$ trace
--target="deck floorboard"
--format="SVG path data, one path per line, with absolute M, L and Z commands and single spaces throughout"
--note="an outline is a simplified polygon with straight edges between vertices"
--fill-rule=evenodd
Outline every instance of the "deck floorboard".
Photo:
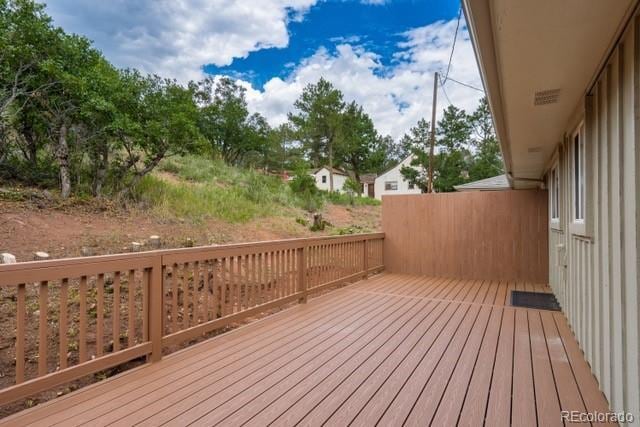
M 606 411 L 608 406 L 562 313 L 509 307 L 511 289 L 551 292 L 547 285 L 533 283 L 435 278 L 385 273 L 322 296 L 165 357 L 162 361 L 137 368 L 0 421 L 0 425 L 92 426 L 111 425 L 251 425 L 256 426 L 385 425 L 563 425 L 559 411 Z

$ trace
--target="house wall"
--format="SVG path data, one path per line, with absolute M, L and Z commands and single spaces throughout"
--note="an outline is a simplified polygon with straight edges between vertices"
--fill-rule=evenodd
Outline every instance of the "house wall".
M 614 411 L 631 411 L 639 420 L 640 414 L 640 357 L 638 333 L 640 326 L 640 303 L 638 286 L 640 225 L 638 219 L 640 208 L 640 146 L 640 23 L 637 15 L 631 22 L 584 101 L 575 118 L 567 125 L 565 141 L 559 145 L 553 165 L 557 161 L 560 173 L 560 219 L 558 224 L 549 228 L 549 282 L 558 298 L 580 345 Z M 584 119 L 586 134 L 586 217 L 583 229 L 574 226 L 571 212 L 573 176 L 570 136 L 576 124 Z M 546 184 L 551 185 L 549 173 Z
M 381 200 L 383 195 L 421 194 L 421 190 L 416 186 L 412 189 L 409 188 L 409 182 L 404 179 L 400 172 L 401 168 L 404 166 L 410 166 L 411 162 L 411 157 L 408 157 L 396 166 L 383 174 L 382 174 L 375 179 L 374 186 L 374 194 L 376 199 Z M 398 190 L 385 190 L 385 182 L 389 182 L 394 181 L 398 184 Z
M 321 190 L 330 191 L 330 173 L 328 169 L 322 167 L 319 171 L 312 175 L 316 182 L 316 186 Z M 335 173 L 333 175 L 334 191 L 343 191 L 343 186 L 347 179 L 346 176 Z M 326 183 L 322 183 L 322 177 L 326 175 Z
M 510 190 L 497 192 L 464 192 L 393 196 L 384 196 L 382 206 L 382 224 L 385 234 L 384 257 L 386 270 L 391 272 L 453 278 L 522 281 L 546 284 L 548 275 L 547 208 L 547 191 L 535 190 Z

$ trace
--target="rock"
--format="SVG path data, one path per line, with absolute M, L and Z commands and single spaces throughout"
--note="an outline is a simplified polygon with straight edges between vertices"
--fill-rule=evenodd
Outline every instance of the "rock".
M 134 252 L 138 252 L 141 250 L 142 244 L 139 242 L 132 242 L 131 245 L 131 251 Z
M 41 251 L 39 251 L 34 253 L 34 260 L 38 261 L 39 260 L 48 260 L 50 257 L 48 253 Z
M 161 242 L 160 237 L 156 235 L 153 235 L 149 237 L 149 242 L 148 242 L 151 248 L 155 249 L 159 249 L 161 244 Z
M 84 247 L 84 245 L 81 249 L 81 256 L 86 257 L 95 255 L 94 254 L 93 249 L 89 247 Z
M 7 253 L 1 253 L 0 256 L 0 264 L 13 264 L 17 262 L 16 259 L 16 258 L 13 254 Z

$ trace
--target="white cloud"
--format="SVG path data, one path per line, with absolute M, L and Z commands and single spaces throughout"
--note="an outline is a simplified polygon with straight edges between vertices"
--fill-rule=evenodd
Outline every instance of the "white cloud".
M 254 51 L 269 47 L 286 47 L 289 41 L 288 22 L 299 19 L 319 0 L 180 0 L 117 0 L 103 1 L 51 0 L 47 7 L 55 22 L 66 30 L 89 36 L 111 62 L 120 67 L 134 67 L 143 71 L 176 78 L 182 82 L 203 77 L 202 66 L 206 64 L 229 65 L 234 58 L 245 57 Z M 351 34 L 332 41 L 339 45 L 330 51 L 320 46 L 313 55 L 298 62 L 283 65 L 290 73 L 286 79 L 271 78 L 260 91 L 244 81 L 251 110 L 263 113 L 272 125 L 283 123 L 294 102 L 306 84 L 316 82 L 321 76 L 333 82 L 345 95 L 345 99 L 359 102 L 372 117 L 379 131 L 398 138 L 422 117 L 430 117 L 433 71 L 446 69 L 456 24 L 455 20 L 437 22 L 405 32 L 390 67 L 383 66 L 378 55 L 363 43 L 363 39 Z M 468 33 L 462 25 L 451 67 L 451 77 L 478 86 L 480 81 Z M 469 110 L 474 109 L 480 93 L 449 82 L 445 88 L 453 104 Z M 370 3 L 384 4 L 384 0 L 361 0 Z M 439 106 L 446 106 L 446 101 L 441 92 Z
M 287 79 L 273 78 L 266 83 L 263 90 L 253 89 L 249 83 L 243 83 L 248 89 L 247 97 L 251 108 L 265 115 L 273 126 L 285 121 L 288 112 L 306 84 L 314 83 L 321 77 L 328 79 L 344 93 L 346 100 L 354 100 L 363 106 L 373 119 L 379 132 L 399 138 L 422 117 L 430 118 L 433 86 L 433 72 L 446 69 L 457 22 L 453 21 L 438 22 L 406 32 L 391 67 L 385 68 L 381 63 L 378 55 L 359 46 L 346 43 L 337 46 L 334 53 L 320 47 L 312 56 L 301 61 Z M 481 83 L 472 47 L 466 30 L 463 26 L 459 32 L 450 72 L 450 77 L 479 87 Z M 452 104 L 469 111 L 473 110 L 482 94 L 449 81 L 444 88 Z M 440 111 L 449 104 L 441 91 L 438 104 Z
M 203 74 L 201 68 L 205 64 L 229 65 L 234 58 L 245 57 L 251 52 L 268 47 L 284 47 L 288 45 L 289 37 L 286 24 L 291 20 L 299 20 L 303 15 L 317 0 L 207 0 L 116 0 L 102 1 L 52 0 L 46 10 L 54 17 L 54 22 L 69 31 L 85 35 L 92 39 L 111 61 L 119 67 L 135 67 L 145 72 L 174 77 L 182 81 L 200 78 Z

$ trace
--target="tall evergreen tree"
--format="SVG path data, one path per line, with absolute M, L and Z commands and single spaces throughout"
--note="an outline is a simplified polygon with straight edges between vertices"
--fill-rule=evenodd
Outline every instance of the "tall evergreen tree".
M 342 121 L 342 114 L 344 107 L 343 94 L 328 81 L 322 78 L 317 83 L 307 85 L 298 99 L 294 102 L 295 112 L 289 114 L 289 120 L 298 137 L 308 152 L 313 166 L 318 167 L 325 165 L 329 167 L 330 173 L 329 177 L 330 191 L 333 191 L 333 168 L 335 164 L 334 156 Z

